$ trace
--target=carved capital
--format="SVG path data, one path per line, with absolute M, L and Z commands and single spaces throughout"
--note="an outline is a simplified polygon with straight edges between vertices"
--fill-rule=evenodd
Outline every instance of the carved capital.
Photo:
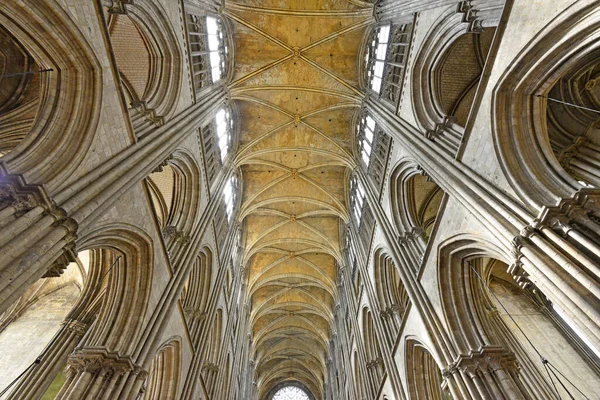
M 74 243 L 72 243 L 64 248 L 62 253 L 50 266 L 46 272 L 42 277 L 43 278 L 59 277 L 61 275 L 71 262 L 75 262 L 77 259 Z
M 453 364 L 455 368 L 464 372 L 472 377 L 480 373 L 485 373 L 494 372 L 498 370 L 502 370 L 518 372 L 518 361 L 513 353 L 501 347 L 493 346 L 486 346 L 478 350 L 474 350 L 466 355 L 460 355 Z
M 112 4 L 107 11 L 111 14 L 127 14 L 127 10 L 126 5 L 132 5 L 134 0 L 112 0 Z
M 88 325 L 80 321 L 74 320 L 68 320 L 64 322 L 65 328 L 66 330 L 75 334 L 76 336 L 81 337 L 86 333 L 89 327 Z
M 70 355 L 68 361 L 68 367 L 77 373 L 86 372 L 94 374 L 101 374 L 105 378 L 111 378 L 115 376 L 120 376 L 127 372 L 142 370 L 141 367 L 134 364 L 130 357 L 119 356 L 118 352 L 111 352 L 106 349 L 100 348 L 83 348 Z

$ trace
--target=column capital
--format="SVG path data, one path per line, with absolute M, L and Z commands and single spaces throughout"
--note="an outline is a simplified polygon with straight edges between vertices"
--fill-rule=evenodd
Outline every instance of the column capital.
M 453 365 L 453 371 L 459 370 L 464 372 L 473 377 L 481 372 L 485 373 L 500 370 L 508 370 L 518 372 L 519 368 L 518 362 L 513 352 L 507 350 L 502 347 L 496 346 L 486 346 L 477 350 L 473 350 L 467 354 L 458 356 Z
M 119 376 L 129 372 L 133 372 L 142 373 L 143 369 L 135 364 L 129 356 L 121 356 L 116 352 L 111 352 L 104 348 L 84 348 L 78 350 L 69 356 L 68 363 L 68 367 L 74 370 L 78 373 L 85 372 L 106 374 L 107 377 Z

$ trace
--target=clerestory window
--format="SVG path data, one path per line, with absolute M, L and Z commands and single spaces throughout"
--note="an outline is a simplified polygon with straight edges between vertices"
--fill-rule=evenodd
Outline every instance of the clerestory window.
M 232 176 L 227 182 L 224 188 L 223 193 L 225 208 L 226 213 L 228 222 L 230 222 L 233 214 L 235 201 L 235 194 L 237 181 L 235 177 Z
M 398 106 L 403 82 L 412 32 L 412 24 L 387 24 L 375 28 L 371 34 L 366 55 L 366 61 L 367 80 L 369 87 L 382 98 L 392 103 L 393 105 Z
M 388 44 L 390 29 L 390 25 L 384 25 L 376 28 L 376 29 L 371 41 L 369 50 L 367 53 L 366 58 L 369 84 L 371 89 L 376 93 L 380 93 L 383 78 L 385 62 L 388 49 Z
M 194 88 L 196 92 L 206 86 L 219 81 L 226 75 L 226 61 L 229 54 L 229 50 L 226 39 L 224 27 L 220 18 L 211 16 L 199 16 L 188 13 L 186 16 L 190 50 L 190 59 L 192 70 L 192 76 Z
M 233 145 L 234 129 L 234 124 L 230 108 L 226 107 L 221 109 L 217 112 L 213 121 L 201 129 L 200 134 L 206 167 L 206 173 L 211 185 L 231 151 Z
M 382 129 L 377 126 L 373 118 L 369 115 L 364 115 L 357 127 L 357 143 L 359 156 L 365 171 L 377 190 L 381 187 L 385 175 L 391 139 Z
M 354 176 L 350 182 L 351 204 L 352 210 L 357 226 L 360 226 L 361 221 L 364 207 L 365 197 L 365 191 L 361 184 Z
M 221 163 L 225 160 L 230 148 L 232 137 L 233 125 L 233 121 L 231 117 L 231 112 L 227 109 L 220 109 L 216 114 L 215 120 L 217 133 L 218 145 L 220 153 Z
M 361 159 L 364 164 L 367 169 L 370 164 L 371 157 L 374 139 L 374 135 L 376 123 L 369 115 L 365 115 L 358 126 L 358 145 Z

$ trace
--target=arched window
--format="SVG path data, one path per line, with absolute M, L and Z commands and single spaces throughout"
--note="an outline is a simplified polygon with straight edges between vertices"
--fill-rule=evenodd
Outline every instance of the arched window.
M 190 60 L 193 76 L 193 83 L 196 94 L 202 88 L 220 80 L 226 75 L 226 60 L 229 53 L 229 49 L 226 41 L 225 30 L 221 19 L 214 16 L 200 16 L 188 13 L 186 16 L 188 31 L 190 51 Z
M 368 248 L 368 244 L 370 243 L 375 224 L 375 219 L 373 214 L 365 200 L 365 189 L 355 176 L 350 179 L 350 206 L 353 217 L 354 215 L 356 229 L 357 233 L 364 248 Z
M 364 170 L 369 178 L 374 184 L 378 191 L 381 187 L 385 173 L 389 150 L 391 142 L 391 138 L 377 126 L 375 120 L 369 115 L 365 114 L 357 126 L 357 150 Z
M 383 77 L 384 69 L 388 48 L 388 44 L 390 29 L 390 25 L 386 25 L 377 27 L 374 31 L 367 54 L 367 59 L 366 59 L 368 67 L 367 70 L 369 86 L 375 93 L 380 93 Z
M 382 98 L 397 106 L 399 102 L 408 56 L 408 51 L 412 34 L 412 24 L 388 24 L 376 27 L 371 33 L 368 42 L 368 48 L 366 54 L 366 62 L 367 82 L 369 87 Z
M 237 177 L 233 176 L 226 182 L 223 192 L 223 202 L 215 218 L 215 224 L 217 232 L 217 238 L 220 252 L 224 250 L 224 246 L 230 229 L 233 225 L 233 217 L 235 213 L 235 208 L 237 203 L 238 189 L 238 182 Z
M 296 386 L 286 386 L 277 391 L 272 398 L 272 400 L 308 400 L 310 399 L 308 395 L 305 391 L 300 388 Z
M 232 133 L 233 126 L 233 122 L 230 111 L 227 109 L 220 109 L 216 114 L 215 121 L 218 141 L 218 145 L 220 153 L 221 161 L 224 162 L 231 146 Z
M 233 146 L 233 140 L 234 124 L 232 116 L 232 112 L 229 107 L 225 107 L 216 112 L 214 120 L 202 129 L 200 133 L 206 166 L 206 172 L 211 185 L 225 161 Z
M 227 215 L 228 221 L 230 221 L 233 214 L 236 196 L 237 180 L 233 175 L 227 182 L 223 191 L 224 200 L 226 213 Z
M 354 176 L 350 182 L 350 197 L 352 213 L 355 218 L 356 225 L 360 226 L 362 218 L 365 200 L 365 192 L 363 186 Z

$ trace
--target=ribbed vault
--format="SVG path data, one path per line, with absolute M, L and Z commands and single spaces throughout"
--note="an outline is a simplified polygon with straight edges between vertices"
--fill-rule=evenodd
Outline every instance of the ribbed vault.
M 372 22 L 372 10 L 367 3 L 343 0 L 240 0 L 226 3 L 224 14 L 232 21 L 235 44 L 235 72 L 230 89 L 240 115 L 240 147 L 234 162 L 241 167 L 244 182 L 240 218 L 246 222 L 247 235 L 244 262 L 249 271 L 248 289 L 251 299 L 252 354 L 255 364 L 259 398 L 263 398 L 272 388 L 285 382 L 299 382 L 312 391 L 316 398 L 321 398 L 336 297 L 336 261 L 341 259 L 340 223 L 348 220 L 344 178 L 347 169 L 354 167 L 352 152 L 352 117 L 361 104 L 362 96 L 358 88 L 358 51 L 367 25 Z

